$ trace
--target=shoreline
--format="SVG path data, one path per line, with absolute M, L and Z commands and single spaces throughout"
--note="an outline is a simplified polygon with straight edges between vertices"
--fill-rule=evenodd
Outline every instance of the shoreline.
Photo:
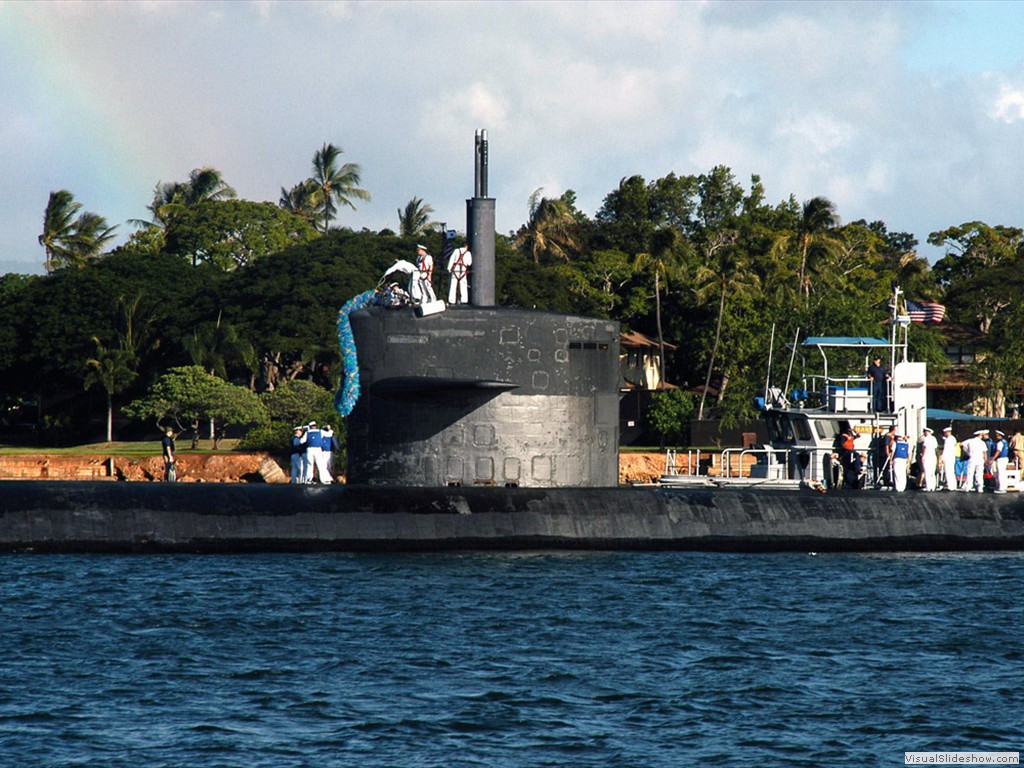
M 23 453 L 0 454 L 0 482 L 15 480 L 58 481 L 97 481 L 160 482 L 163 475 L 163 462 L 158 452 L 151 455 L 140 455 L 114 452 L 80 453 L 35 451 Z M 178 481 L 209 483 L 288 483 L 287 465 L 278 457 L 267 452 L 238 452 L 226 450 L 219 452 L 178 452 Z M 619 452 L 619 484 L 624 485 L 654 482 L 665 473 L 665 454 L 656 452 Z

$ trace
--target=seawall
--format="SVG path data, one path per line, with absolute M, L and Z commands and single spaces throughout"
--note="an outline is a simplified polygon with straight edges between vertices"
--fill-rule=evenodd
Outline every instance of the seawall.
M 0 551 L 81 552 L 401 551 L 573 549 L 756 551 L 859 551 L 1024 549 L 1024 497 L 949 493 L 833 493 L 787 490 L 638 488 L 592 489 L 414 488 L 387 489 L 350 486 L 283 486 L 251 484 L 48 483 L 13 481 L 0 483 Z

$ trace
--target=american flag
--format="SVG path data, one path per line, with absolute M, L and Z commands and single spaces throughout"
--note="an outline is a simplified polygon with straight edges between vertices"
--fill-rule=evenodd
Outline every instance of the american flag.
M 924 323 L 926 322 L 939 323 L 943 320 L 945 313 L 945 306 L 934 302 L 919 302 L 907 300 L 906 305 L 907 312 L 912 322 Z

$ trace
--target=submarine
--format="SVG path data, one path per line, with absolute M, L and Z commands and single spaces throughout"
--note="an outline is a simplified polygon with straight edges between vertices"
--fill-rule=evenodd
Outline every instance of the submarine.
M 953 493 L 883 493 L 817 489 L 815 447 L 778 428 L 780 445 L 766 448 L 760 475 L 716 488 L 682 482 L 640 487 L 618 487 L 619 324 L 611 321 L 495 305 L 495 200 L 488 195 L 488 132 L 476 131 L 474 194 L 467 202 L 469 302 L 448 304 L 423 293 L 420 265 L 397 264 L 375 289 L 347 301 L 337 318 L 345 374 L 334 403 L 347 420 L 348 484 L 342 485 L 200 484 L 0 481 L 0 552 L 257 552 L 274 551 L 431 552 L 461 550 L 673 550 L 765 552 L 1024 550 L 1024 496 Z M 795 409 L 768 414 L 779 424 L 800 426 Z M 923 424 L 922 406 L 902 410 L 901 425 L 915 411 Z M 855 394 L 845 389 L 832 402 L 857 402 Z M 917 379 L 903 383 L 909 397 L 918 398 Z M 814 423 L 839 423 L 835 413 Z

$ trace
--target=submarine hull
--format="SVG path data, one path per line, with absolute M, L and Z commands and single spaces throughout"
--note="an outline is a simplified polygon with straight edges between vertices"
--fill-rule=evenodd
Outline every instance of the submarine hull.
M 681 489 L 658 487 L 593 489 L 453 488 L 196 484 L 6 481 L 0 484 L 0 552 L 217 552 L 531 550 L 690 550 L 748 552 L 787 551 L 916 551 L 1024 549 L 1024 497 L 951 493 L 821 493 L 805 490 Z

